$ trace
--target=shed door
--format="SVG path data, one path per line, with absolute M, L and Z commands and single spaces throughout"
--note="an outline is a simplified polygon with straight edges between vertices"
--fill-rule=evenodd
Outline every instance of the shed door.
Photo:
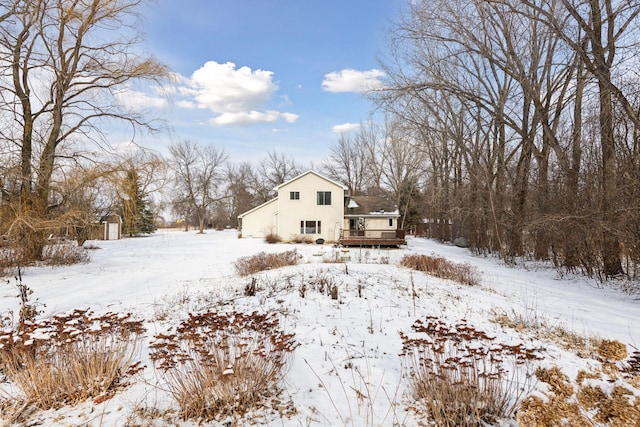
M 119 224 L 117 223 L 109 223 L 108 226 L 108 231 L 107 240 L 117 240 L 118 238 Z

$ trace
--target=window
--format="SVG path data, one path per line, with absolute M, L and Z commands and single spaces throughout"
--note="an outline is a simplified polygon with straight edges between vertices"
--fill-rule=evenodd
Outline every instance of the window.
M 300 234 L 321 234 L 321 221 L 300 221 Z
M 331 205 L 331 192 L 329 191 L 321 191 L 317 192 L 317 205 Z
M 393 227 L 393 218 L 389 218 L 388 223 L 389 227 Z
M 290 200 L 300 200 L 300 192 L 298 191 L 291 191 L 290 194 Z

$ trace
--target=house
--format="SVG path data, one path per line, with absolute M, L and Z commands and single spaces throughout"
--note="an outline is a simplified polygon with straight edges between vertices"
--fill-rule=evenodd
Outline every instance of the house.
M 397 207 L 384 197 L 366 196 L 354 196 L 349 198 L 346 204 L 344 218 L 344 228 L 339 243 L 345 246 L 372 245 L 406 245 L 404 230 L 398 229 L 400 214 Z
M 347 187 L 314 171 L 309 170 L 276 187 L 277 197 L 238 216 L 238 225 L 242 237 L 263 238 L 269 234 L 277 235 L 285 241 L 305 239 L 350 245 L 375 244 L 405 244 L 404 235 L 398 241 L 397 233 L 402 231 L 397 229 L 398 211 L 387 202 L 383 206 L 379 199 L 363 197 L 349 197 Z

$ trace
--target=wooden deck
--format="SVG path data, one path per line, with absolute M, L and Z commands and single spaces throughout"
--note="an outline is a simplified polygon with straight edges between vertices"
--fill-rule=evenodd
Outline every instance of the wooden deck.
M 396 247 L 407 244 L 404 230 L 366 230 L 362 231 L 348 230 L 344 230 L 338 242 L 341 246 L 357 246 L 368 247 L 383 246 L 388 247 L 392 246 Z

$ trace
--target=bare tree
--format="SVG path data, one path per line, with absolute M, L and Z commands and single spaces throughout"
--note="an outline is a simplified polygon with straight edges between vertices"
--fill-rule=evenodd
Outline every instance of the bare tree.
M 235 226 L 238 215 L 251 209 L 259 205 L 257 194 L 258 180 L 254 167 L 249 162 L 243 162 L 237 165 L 229 165 L 227 172 L 227 178 L 228 183 L 227 192 L 227 196 L 225 207 L 226 225 Z
M 134 80 L 158 80 L 166 75 L 166 68 L 149 56 L 142 55 L 139 48 L 140 41 L 135 20 L 137 9 L 144 0 L 17 0 L 1 12 L 1 16 L 7 16 L 0 23 L 0 114 L 13 125 L 1 128 L 0 139 L 14 143 L 20 166 L 20 186 L 16 204 L 16 215 L 29 225 L 28 230 L 38 229 L 37 222 L 48 218 L 52 208 L 51 197 L 51 183 L 63 149 L 77 158 L 83 145 L 79 142 L 93 141 L 99 144 L 105 141 L 101 131 L 103 125 L 112 120 L 121 120 L 133 126 L 151 128 L 150 123 L 140 114 L 129 110 L 114 98 Z M 37 258 L 40 245 L 35 245 L 32 256 Z M 112 38 L 104 36 L 114 34 Z
M 296 163 L 294 159 L 283 153 L 279 153 L 275 151 L 270 151 L 265 159 L 260 162 L 257 167 L 257 174 L 259 182 L 258 195 L 260 203 L 265 202 L 275 196 L 273 189 L 279 185 L 298 175 L 303 172 L 302 167 Z
M 638 209 L 637 180 L 639 136 L 638 83 L 627 78 L 638 52 L 640 0 L 435 0 L 427 2 L 411 2 L 393 34 L 392 55 L 384 67 L 390 79 L 384 90 L 373 95 L 377 103 L 414 128 L 429 156 L 429 191 L 442 214 L 471 219 L 473 226 L 461 228 L 479 248 L 498 250 L 507 260 L 527 253 L 543 260 L 551 257 L 556 264 L 607 277 L 622 273 L 622 254 L 631 257 L 639 243 L 628 231 Z
M 331 153 L 328 160 L 324 164 L 324 171 L 328 176 L 337 181 L 345 184 L 348 188 L 351 195 L 361 195 L 366 193 L 368 187 L 372 187 L 372 160 L 368 149 L 367 132 L 363 124 L 356 133 L 350 134 L 340 134 L 337 144 L 331 148 Z
M 175 207 L 179 209 L 185 209 L 196 214 L 199 232 L 204 234 L 205 222 L 212 206 L 228 197 L 226 190 L 225 168 L 229 157 L 225 151 L 212 146 L 203 146 L 187 140 L 170 146 L 171 164 L 174 172 L 175 186 L 173 197 Z
M 425 164 L 425 153 L 417 143 L 415 136 L 410 128 L 403 126 L 402 122 L 392 117 L 385 127 L 385 133 L 376 151 L 375 163 L 378 167 L 381 181 L 381 188 L 387 192 L 400 210 L 401 216 L 400 228 L 404 228 L 407 214 L 414 198 L 420 190 L 419 175 Z
M 614 1 L 610 0 L 560 0 L 554 8 L 532 1 L 523 1 L 524 5 L 535 12 L 538 19 L 552 31 L 557 34 L 575 51 L 590 74 L 597 80 L 598 88 L 600 140 L 602 159 L 602 197 L 601 201 L 602 219 L 605 225 L 602 236 L 602 254 L 604 265 L 604 274 L 609 277 L 623 273 L 620 242 L 613 225 L 616 221 L 619 197 L 617 189 L 616 162 L 616 149 L 614 137 L 614 99 L 620 104 L 636 128 L 640 130 L 640 115 L 621 88 L 615 84 L 612 69 L 617 65 L 622 65 L 617 61 L 621 50 L 629 48 L 630 32 L 635 30 L 637 35 L 640 11 L 640 2 L 633 0 Z M 575 25 L 561 25 L 561 21 L 568 20 Z

